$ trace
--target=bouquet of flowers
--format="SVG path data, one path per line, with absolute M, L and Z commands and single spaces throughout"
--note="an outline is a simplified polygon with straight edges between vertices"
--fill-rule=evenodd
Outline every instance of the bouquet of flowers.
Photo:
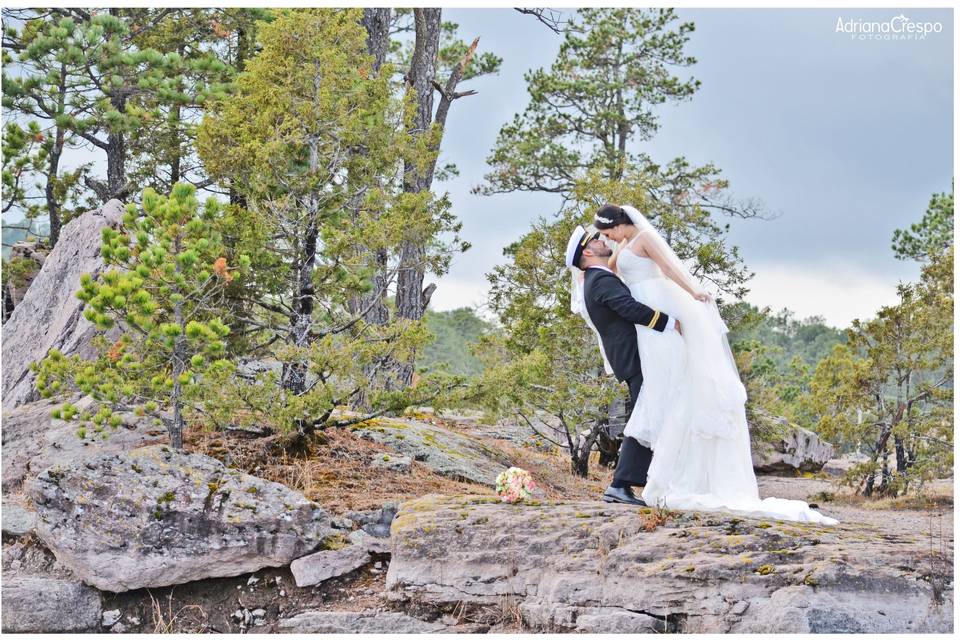
M 496 492 L 501 501 L 509 503 L 514 503 L 531 497 L 537 486 L 529 472 L 523 469 L 515 467 L 511 467 L 497 476 L 496 481 Z

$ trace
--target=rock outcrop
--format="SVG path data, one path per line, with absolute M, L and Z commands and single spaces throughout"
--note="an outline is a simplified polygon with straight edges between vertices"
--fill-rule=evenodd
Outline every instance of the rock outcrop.
M 494 484 L 497 475 L 511 465 L 509 458 L 499 451 L 476 439 L 454 431 L 412 420 L 390 419 L 377 419 L 351 427 L 352 431 L 360 437 L 383 444 L 428 466 L 436 473 L 455 479 L 490 485 Z
M 821 439 L 816 433 L 795 425 L 789 425 L 784 418 L 768 418 L 782 422 L 782 431 L 786 433 L 774 443 L 761 443 L 753 447 L 752 455 L 755 472 L 761 474 L 784 475 L 792 476 L 798 473 L 816 473 L 833 457 L 833 446 Z
M 123 423 L 118 427 L 108 431 L 103 438 L 91 435 L 81 440 L 73 423 L 51 418 L 51 411 L 63 403 L 46 399 L 24 404 L 12 410 L 3 412 L 2 447 L 3 454 L 2 487 L 5 494 L 17 490 L 28 475 L 34 476 L 55 463 L 67 465 L 93 455 L 127 451 L 151 444 L 168 443 L 168 438 L 165 428 L 153 425 L 150 419 L 139 418 L 130 412 L 118 412 Z M 82 410 L 88 407 L 92 401 L 88 396 L 79 399 L 73 398 L 75 406 Z
M 2 559 L 2 631 L 7 632 L 34 633 L 56 633 L 94 631 L 99 627 L 101 612 L 101 595 L 99 591 L 83 583 L 67 568 L 60 564 L 50 552 L 29 536 L 4 541 Z M 6 527 L 7 508 L 5 504 L 3 516 Z
M 28 369 L 31 363 L 43 358 L 51 348 L 57 348 L 66 355 L 95 356 L 90 340 L 97 332 L 94 326 L 82 316 L 83 302 L 75 297 L 81 274 L 86 273 L 96 276 L 105 268 L 100 253 L 102 229 L 107 226 L 117 226 L 122 222 L 123 204 L 112 199 L 99 209 L 82 214 L 63 227 L 58 243 L 46 258 L 41 269 L 5 324 L 2 348 L 2 409 L 7 410 L 38 398 L 34 385 L 34 374 Z
M 120 592 L 141 588 L 180 584 L 211 577 L 235 576 L 262 568 L 283 566 L 317 548 L 332 532 L 327 515 L 319 506 L 282 485 L 256 478 L 223 466 L 219 461 L 199 454 L 187 454 L 156 445 L 117 454 L 104 454 L 65 464 L 56 464 L 25 484 L 38 512 L 37 535 L 58 559 L 86 583 L 105 591 Z
M 596 632 L 791 633 L 830 632 L 884 633 L 952 630 L 952 576 L 947 562 L 942 574 L 933 575 L 923 540 L 881 533 L 864 525 L 844 524 L 833 527 L 769 520 L 742 519 L 714 514 L 683 513 L 659 524 L 657 511 L 595 502 L 503 505 L 487 498 L 426 496 L 403 504 L 392 526 L 392 557 L 387 578 L 388 597 L 398 604 L 411 601 L 445 610 L 455 607 L 516 607 L 527 627 L 535 630 Z

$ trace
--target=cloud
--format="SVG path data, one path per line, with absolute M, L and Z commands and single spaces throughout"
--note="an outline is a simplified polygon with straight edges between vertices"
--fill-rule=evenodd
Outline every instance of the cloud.
M 448 275 L 438 280 L 438 286 L 431 299 L 430 308 L 436 311 L 446 311 L 464 307 L 475 308 L 486 305 L 489 284 L 484 278 L 473 279 L 455 278 Z
M 855 263 L 833 262 L 815 267 L 778 264 L 759 264 L 753 267 L 756 274 L 749 284 L 751 290 L 745 300 L 761 308 L 768 306 L 775 311 L 786 308 L 792 311 L 798 319 L 814 316 L 823 316 L 827 324 L 839 328 L 848 327 L 853 319 L 871 319 L 881 307 L 897 304 L 896 280 L 866 271 Z M 438 311 L 450 310 L 463 307 L 483 307 L 487 299 L 488 283 L 482 278 L 452 278 L 448 276 L 441 280 L 431 302 L 431 308 Z
M 856 264 L 835 262 L 814 268 L 806 267 L 793 267 L 781 264 L 756 265 L 752 267 L 756 274 L 749 284 L 751 291 L 746 297 L 747 301 L 760 307 L 769 306 L 775 311 L 785 307 L 794 312 L 798 319 L 818 315 L 825 318 L 827 324 L 840 328 L 848 327 L 853 319 L 871 319 L 881 307 L 896 304 L 898 300 L 896 289 L 897 282 L 864 270 Z

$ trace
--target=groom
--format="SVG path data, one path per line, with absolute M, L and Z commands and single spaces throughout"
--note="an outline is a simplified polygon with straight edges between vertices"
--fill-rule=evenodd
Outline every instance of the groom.
M 678 321 L 635 300 L 626 285 L 610 269 L 608 263 L 612 251 L 603 240 L 599 232 L 588 232 L 578 225 L 569 239 L 566 254 L 566 266 L 579 268 L 585 272 L 583 292 L 587 312 L 600 337 L 604 352 L 618 381 L 627 381 L 630 394 L 630 401 L 626 411 L 629 416 L 638 397 L 643 380 L 637 340 L 636 325 L 661 332 L 668 330 L 682 331 Z M 611 485 L 603 493 L 604 502 L 615 502 L 645 506 L 644 502 L 633 493 L 633 486 L 645 486 L 653 452 L 633 438 L 625 436 L 620 449 L 618 462 Z

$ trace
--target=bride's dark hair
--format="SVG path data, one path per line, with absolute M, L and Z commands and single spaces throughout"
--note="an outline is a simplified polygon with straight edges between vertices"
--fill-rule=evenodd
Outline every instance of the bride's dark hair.
M 605 204 L 595 213 L 594 227 L 601 230 L 610 229 L 622 224 L 632 224 L 632 220 L 623 208 L 619 206 L 611 204 Z

